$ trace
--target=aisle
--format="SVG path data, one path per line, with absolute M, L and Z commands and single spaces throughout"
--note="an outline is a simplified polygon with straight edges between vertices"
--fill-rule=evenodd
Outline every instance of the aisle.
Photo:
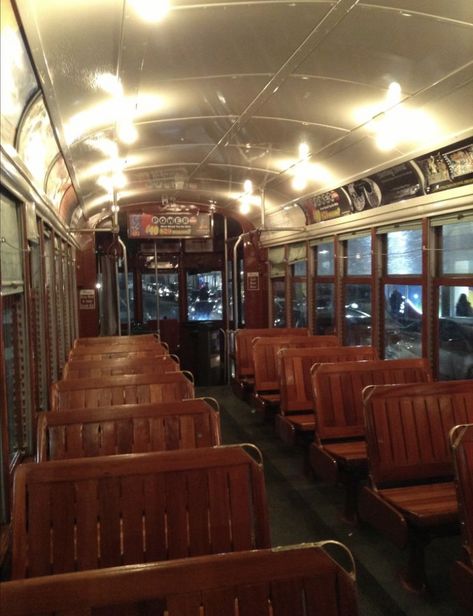
M 216 387 L 199 387 L 196 391 L 197 396 L 210 396 L 219 400 L 221 410 L 223 444 L 251 442 L 259 447 L 263 455 L 271 525 L 272 542 L 273 546 L 316 541 L 323 539 L 335 539 L 344 543 L 351 549 L 357 562 L 357 575 L 360 598 L 360 616 L 461 616 L 462 612 L 451 596 L 448 566 L 460 553 L 460 537 L 435 540 L 429 547 L 427 553 L 427 573 L 432 585 L 431 593 L 420 597 L 403 590 L 396 578 L 397 572 L 405 561 L 406 554 L 400 551 L 375 531 L 367 527 L 350 527 L 341 520 L 343 493 L 342 488 L 325 486 L 315 480 L 307 469 L 304 448 L 286 446 L 276 437 L 271 422 L 266 422 L 245 403 L 235 397 L 228 386 Z

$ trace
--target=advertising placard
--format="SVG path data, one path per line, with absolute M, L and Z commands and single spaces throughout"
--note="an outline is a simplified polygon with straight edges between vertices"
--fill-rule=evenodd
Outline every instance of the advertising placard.
M 128 237 L 144 239 L 211 237 L 211 215 L 208 213 L 194 213 L 180 212 L 178 213 L 172 213 L 150 214 L 146 213 L 132 214 L 128 214 Z

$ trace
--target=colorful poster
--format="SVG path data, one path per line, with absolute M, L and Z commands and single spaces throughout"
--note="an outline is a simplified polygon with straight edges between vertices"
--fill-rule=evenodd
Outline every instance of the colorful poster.
M 144 213 L 128 215 L 128 238 L 145 238 L 149 239 L 166 238 L 181 238 L 210 237 L 212 233 L 211 222 L 211 215 L 208 213 L 194 213 L 181 212 L 177 213 L 170 213 L 150 214 Z

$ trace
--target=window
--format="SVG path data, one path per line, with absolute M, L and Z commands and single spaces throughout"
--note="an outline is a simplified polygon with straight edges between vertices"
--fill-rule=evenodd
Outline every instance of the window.
M 417 358 L 424 355 L 422 344 L 423 322 L 423 313 L 422 296 L 423 292 L 422 263 L 422 230 L 418 228 L 410 228 L 401 230 L 387 231 L 383 238 L 383 244 L 386 248 L 385 271 L 383 290 L 384 342 L 384 357 L 388 359 Z
M 439 289 L 438 349 L 438 371 L 440 380 L 461 379 L 473 379 L 473 286 L 447 286 L 441 285 Z
M 158 272 L 158 296 L 156 293 L 156 277 L 155 273 L 146 273 L 142 275 L 143 322 L 156 321 L 157 315 L 159 310 L 159 319 L 179 319 L 179 294 L 178 273 L 175 271 L 171 272 Z M 126 307 L 124 304 L 124 292 L 121 296 L 121 316 L 124 309 L 124 318 L 126 321 Z M 129 274 L 128 284 L 132 286 L 132 274 Z M 124 282 L 124 276 L 123 274 L 120 281 Z M 132 308 L 130 307 L 131 312 L 133 312 Z
M 307 274 L 307 261 L 301 261 L 291 265 L 291 299 L 292 303 L 291 318 L 291 325 L 294 327 L 307 327 L 307 282 L 306 278 Z
M 286 320 L 285 311 L 286 307 L 285 294 L 285 282 L 284 278 L 271 278 L 271 285 L 272 309 L 272 327 L 286 327 Z
M 387 275 L 417 275 L 422 273 L 422 234 L 420 229 L 410 229 L 406 230 L 394 231 L 387 234 Z
M 372 264 L 372 257 L 371 234 L 355 237 L 351 237 L 346 240 L 344 245 L 345 253 L 345 263 L 344 290 L 343 340 L 345 345 L 352 346 L 359 345 L 368 346 L 372 344 L 371 318 L 372 312 L 372 282 L 371 278 Z
M 48 389 L 49 387 L 47 369 L 47 358 L 45 328 L 44 299 L 44 288 L 42 270 L 41 248 L 39 244 L 31 243 L 30 248 L 31 284 L 31 298 L 33 314 L 32 314 L 33 340 L 35 361 L 33 367 L 35 371 L 36 389 L 36 408 L 39 410 L 48 410 Z
M 336 328 L 335 277 L 335 256 L 334 241 L 320 243 L 315 246 L 313 252 L 315 260 L 315 278 L 314 287 L 315 305 L 315 334 L 320 335 L 333 334 Z
M 439 379 L 473 379 L 473 217 L 467 215 L 462 221 L 436 220 L 433 225 L 437 227 L 436 246 L 441 249 L 440 253 L 441 257 L 438 261 L 438 317 L 436 324 L 437 375 Z
M 187 318 L 191 321 L 221 320 L 223 317 L 222 292 L 222 273 L 219 271 L 212 271 L 203 273 L 187 273 Z
M 442 229 L 442 274 L 473 274 L 473 221 L 464 221 L 445 225 Z
M 122 324 L 128 324 L 127 295 L 128 293 L 128 298 L 130 314 L 130 321 L 133 320 L 135 299 L 134 294 L 133 277 L 133 273 L 128 272 L 128 283 L 126 286 L 124 272 L 119 272 L 119 281 L 120 303 L 120 320 Z M 144 297 L 144 288 L 143 290 L 143 299 Z M 148 274 L 144 275 L 148 277 Z

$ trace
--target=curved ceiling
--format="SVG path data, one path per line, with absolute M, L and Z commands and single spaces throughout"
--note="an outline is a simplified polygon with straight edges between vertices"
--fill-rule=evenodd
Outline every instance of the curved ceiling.
M 139 203 L 161 202 L 163 198 L 184 202 L 215 203 L 219 208 L 238 209 L 246 178 L 252 181 L 254 195 L 247 198 L 251 218 L 260 218 L 260 195 L 264 188 L 264 211 L 273 213 L 296 199 L 332 188 L 473 134 L 473 3 L 469 0 L 365 1 L 270 0 L 189 2 L 172 0 L 169 13 L 158 23 L 146 22 L 135 9 L 138 0 L 64 1 L 54 0 L 17 0 L 19 12 L 57 136 L 86 220 L 108 210 L 115 196 L 121 208 Z M 136 141 L 128 145 L 119 140 L 123 130 L 136 130 Z

